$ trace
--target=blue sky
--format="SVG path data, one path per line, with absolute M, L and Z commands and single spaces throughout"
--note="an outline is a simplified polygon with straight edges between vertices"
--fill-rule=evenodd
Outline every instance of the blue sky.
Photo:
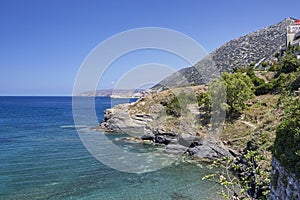
M 193 38 L 209 52 L 226 42 L 237 37 L 276 23 L 287 17 L 300 17 L 299 9 L 300 5 L 299 0 L 284 1 L 270 0 L 255 0 L 249 1 L 231 0 L 225 1 L 173 0 L 62 0 L 0 0 L 0 95 L 71 95 L 77 71 L 89 52 L 101 42 L 113 35 L 129 29 L 144 27 L 160 27 L 172 29 L 183 33 Z M 112 83 L 121 75 L 121 71 L 131 70 L 132 65 L 128 64 L 134 59 L 140 59 L 137 63 L 163 60 L 169 57 L 172 66 L 176 69 L 187 66 L 185 62 L 173 60 L 170 55 L 160 55 L 150 53 L 146 56 L 137 55 L 117 66 L 107 74 L 101 87 L 106 88 L 113 87 Z M 152 60 L 151 56 L 156 58 Z

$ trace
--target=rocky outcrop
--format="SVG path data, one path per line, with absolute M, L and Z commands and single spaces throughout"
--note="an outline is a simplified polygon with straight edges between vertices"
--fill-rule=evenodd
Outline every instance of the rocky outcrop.
M 270 200 L 293 200 L 300 199 L 300 181 L 296 178 L 295 174 L 288 172 L 285 168 L 281 166 L 279 161 L 274 157 L 273 156 L 272 164 L 271 177 L 271 181 L 270 194 L 268 198 Z
M 147 123 L 151 122 L 153 120 L 152 116 L 145 114 L 130 115 L 129 110 L 129 108 L 131 104 L 121 104 L 117 106 L 109 109 L 106 109 L 104 115 L 104 119 L 100 126 L 102 129 L 108 132 L 122 132 L 130 134 L 139 134 L 143 133 L 146 128 Z
M 203 59 L 198 63 L 191 67 L 185 68 L 169 76 L 154 87 L 154 89 L 159 89 L 165 87 L 169 88 L 183 85 L 194 84 L 199 85 L 208 82 L 214 75 L 214 71 L 210 70 L 225 71 L 231 71 L 237 67 L 248 67 L 252 63 L 260 63 L 264 61 L 272 61 L 276 52 L 278 52 L 280 48 L 286 46 L 286 34 L 287 26 L 295 19 L 288 18 L 276 24 L 238 38 L 230 41 L 226 43 Z
M 140 138 L 141 140 L 150 141 L 156 144 L 165 144 L 165 152 L 175 154 L 181 154 L 188 153 L 192 156 L 200 158 L 213 159 L 231 155 L 226 147 L 219 141 L 209 135 L 209 124 L 205 124 L 200 125 L 197 121 L 204 114 L 200 116 L 197 104 L 188 104 L 184 116 L 178 117 L 167 115 L 166 110 L 170 96 L 175 95 L 172 93 L 177 93 L 190 91 L 191 87 L 187 88 L 181 88 L 171 91 L 164 91 L 160 93 L 148 95 L 131 104 L 122 104 L 106 110 L 104 114 L 104 119 L 100 126 L 100 129 L 109 132 L 122 132 L 134 137 Z M 194 87 L 196 93 L 205 91 L 206 86 L 198 86 Z M 209 120 L 204 120 L 208 123 L 209 123 Z
M 223 143 L 214 139 L 215 138 L 208 138 L 204 140 L 203 141 L 200 145 L 197 145 L 193 147 L 188 149 L 189 154 L 193 156 L 201 158 L 214 159 L 225 157 L 232 156 L 232 155 L 227 147 L 223 145 Z

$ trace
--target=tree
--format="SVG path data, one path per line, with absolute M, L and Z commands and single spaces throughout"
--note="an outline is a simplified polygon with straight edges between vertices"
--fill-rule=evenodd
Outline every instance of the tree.
M 297 67 L 298 69 L 300 66 L 300 60 L 298 60 L 296 56 L 292 54 L 289 53 L 287 54 L 283 57 L 282 57 L 281 61 L 282 63 L 282 67 L 281 72 L 288 73 L 297 71 Z
M 254 96 L 253 90 L 254 86 L 250 78 L 246 75 L 239 73 L 230 74 L 228 73 L 223 73 L 222 78 L 222 82 L 224 86 L 226 91 L 227 109 L 228 113 L 239 112 L 242 110 L 246 107 L 245 101 L 249 99 Z

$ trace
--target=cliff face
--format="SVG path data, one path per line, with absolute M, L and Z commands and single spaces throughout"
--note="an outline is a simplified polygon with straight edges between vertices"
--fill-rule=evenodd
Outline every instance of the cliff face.
M 252 63 L 257 63 L 265 61 L 271 61 L 274 59 L 274 55 L 280 48 L 286 46 L 286 34 L 287 26 L 295 19 L 288 18 L 274 25 L 264 28 L 260 30 L 232 40 L 226 43 L 211 53 L 194 66 L 182 69 L 163 80 L 153 88 L 158 89 L 163 86 L 170 87 L 174 87 L 190 83 L 198 85 L 202 84 L 208 81 L 213 72 L 206 71 L 210 69 L 214 69 L 210 66 L 214 65 L 217 70 L 222 71 L 231 71 L 237 67 L 248 67 Z M 187 80 L 184 83 L 183 80 Z
M 274 157 L 272 161 L 271 180 L 270 194 L 268 199 L 271 200 L 276 199 L 281 200 L 288 199 L 293 200 L 300 199 L 300 183 L 297 179 L 294 174 L 289 173 L 285 168 L 281 166 L 278 160 Z

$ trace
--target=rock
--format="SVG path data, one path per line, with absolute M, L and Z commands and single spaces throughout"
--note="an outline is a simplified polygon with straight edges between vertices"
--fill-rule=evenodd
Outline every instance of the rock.
M 173 91 L 163 91 L 150 96 L 146 96 L 142 99 L 132 104 L 122 104 L 106 110 L 104 115 L 104 119 L 100 127 L 106 131 L 115 132 L 121 132 L 129 134 L 135 138 L 138 138 L 142 141 L 147 141 L 166 145 L 166 152 L 177 154 L 183 154 L 188 150 L 192 156 L 202 158 L 218 158 L 230 154 L 223 144 L 220 142 L 213 142 L 205 138 L 208 129 L 197 129 L 195 116 L 192 111 L 196 112 L 196 105 L 189 105 L 189 113 L 179 118 L 165 114 L 165 107 L 160 102 L 167 100 L 173 96 L 175 90 L 177 94 L 196 91 L 200 93 L 207 91 L 207 86 L 196 86 L 194 87 L 187 87 L 174 89 Z M 131 141 L 140 142 L 138 139 L 130 140 Z M 206 127 L 204 123 L 202 127 Z
M 114 107 L 106 110 L 104 114 L 104 119 L 100 126 L 101 126 L 101 128 L 108 132 L 122 132 L 130 134 L 135 134 L 136 136 L 140 136 L 143 134 L 147 124 L 153 120 L 151 116 L 152 115 L 141 113 L 131 116 L 129 111 L 130 105 L 131 104 L 121 104 L 119 105 Z
M 179 144 L 184 146 L 187 147 L 193 147 L 198 146 L 203 144 L 203 139 L 199 138 L 201 137 L 186 134 L 182 134 L 178 136 L 178 142 Z
M 152 129 L 152 131 L 155 135 L 159 135 L 157 134 L 161 135 L 165 135 L 166 131 L 165 130 L 160 128 L 161 129 L 155 128 L 157 129 Z
M 141 137 L 142 140 L 154 140 L 155 139 L 155 135 L 151 132 L 147 132 L 149 133 L 144 133 Z
M 179 155 L 180 154 L 184 154 L 187 150 L 188 148 L 184 146 L 177 144 L 170 144 L 166 146 L 166 150 L 164 150 L 168 153 Z
M 130 143 L 134 143 L 147 144 L 151 144 L 152 142 L 148 140 L 143 140 L 140 138 L 133 137 L 129 137 L 128 138 L 124 138 L 120 139 Z
M 155 119 L 151 113 L 135 113 L 134 115 L 130 114 L 130 104 L 122 104 L 105 111 L 104 121 L 101 123 L 101 127 L 107 131 L 123 132 L 133 134 L 139 134 L 138 136 L 134 135 L 142 140 L 147 140 L 152 141 L 159 144 L 166 144 L 166 152 L 171 153 L 178 154 L 182 154 L 188 151 L 190 155 L 200 158 L 213 159 L 231 155 L 228 149 L 224 146 L 222 142 L 214 140 L 210 138 L 205 138 L 193 135 L 193 132 L 186 128 L 187 133 L 178 135 L 174 132 L 170 131 L 167 131 L 159 126 L 155 128 L 151 127 L 151 122 Z
M 167 139 L 164 135 L 155 135 L 154 143 L 155 141 L 155 143 L 164 144 L 166 145 L 170 143 L 171 141 Z
M 224 157 L 228 156 L 231 157 L 231 155 L 228 149 L 221 142 L 214 139 L 209 138 L 208 140 L 207 138 L 203 140 L 201 145 L 192 147 L 188 149 L 188 153 L 192 156 L 200 158 L 213 159 L 221 158 Z
M 295 174 L 288 172 L 285 168 L 281 166 L 279 161 L 274 157 L 273 156 L 272 163 L 271 178 L 271 182 L 270 193 L 268 197 L 269 200 L 278 199 L 300 199 L 300 181 L 296 178 Z

